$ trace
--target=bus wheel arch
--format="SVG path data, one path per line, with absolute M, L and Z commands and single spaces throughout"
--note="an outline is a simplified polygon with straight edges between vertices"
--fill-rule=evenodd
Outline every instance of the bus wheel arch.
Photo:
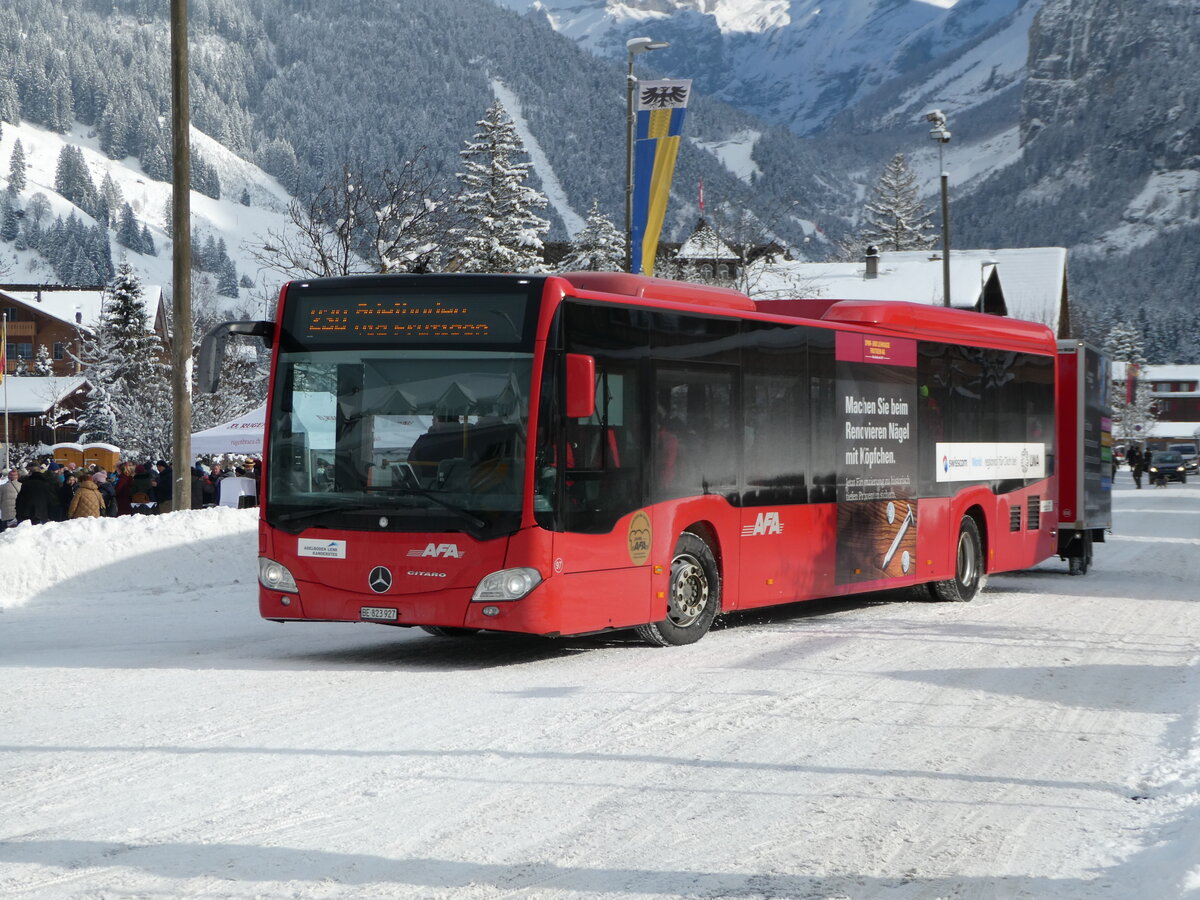
M 694 643 L 704 636 L 721 610 L 722 598 L 722 577 L 714 532 L 703 527 L 703 523 L 696 523 L 680 533 L 673 550 L 668 583 L 666 617 L 662 620 L 635 627 L 637 634 L 649 643 L 658 646 L 678 646 Z
M 952 602 L 969 602 L 984 588 L 987 580 L 986 529 L 984 516 L 980 507 L 972 507 L 962 515 L 955 541 L 955 574 L 947 580 L 929 583 L 928 587 L 933 600 Z

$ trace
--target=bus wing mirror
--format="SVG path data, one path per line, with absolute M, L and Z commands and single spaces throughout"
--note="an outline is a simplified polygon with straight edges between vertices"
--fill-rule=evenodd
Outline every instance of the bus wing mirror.
M 198 354 L 197 377 L 198 389 L 205 393 L 214 393 L 218 390 L 219 373 L 223 362 L 226 344 L 230 335 L 260 336 L 267 348 L 271 346 L 275 324 L 269 321 L 234 321 L 220 324 L 211 329 L 204 337 Z
M 588 355 L 568 353 L 566 357 L 567 366 L 566 381 L 566 414 L 568 418 L 590 418 L 595 412 L 595 358 Z

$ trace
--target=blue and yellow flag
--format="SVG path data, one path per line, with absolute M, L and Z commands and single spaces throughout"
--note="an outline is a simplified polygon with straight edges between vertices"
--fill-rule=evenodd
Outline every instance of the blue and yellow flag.
M 692 80 L 639 81 L 637 89 L 636 124 L 634 151 L 632 215 L 632 273 L 653 275 L 657 247 L 663 224 Z

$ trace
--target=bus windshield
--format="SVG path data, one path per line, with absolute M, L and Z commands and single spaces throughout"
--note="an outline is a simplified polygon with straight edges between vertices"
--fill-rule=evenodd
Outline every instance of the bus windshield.
M 466 532 L 483 539 L 516 531 L 520 518 L 532 358 L 530 353 L 492 350 L 401 349 L 281 349 L 277 363 L 270 435 L 267 498 L 267 522 L 293 534 L 310 527 L 382 531 Z

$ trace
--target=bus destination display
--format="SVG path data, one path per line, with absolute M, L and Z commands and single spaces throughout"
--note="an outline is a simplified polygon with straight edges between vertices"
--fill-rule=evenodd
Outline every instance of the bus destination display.
M 318 297 L 301 296 L 293 313 L 294 334 L 305 343 L 415 343 L 441 341 L 461 341 L 468 344 L 509 343 L 520 340 L 524 322 L 527 298 L 525 294 L 516 293 L 508 295 L 366 296 L 359 294 L 326 295 Z

